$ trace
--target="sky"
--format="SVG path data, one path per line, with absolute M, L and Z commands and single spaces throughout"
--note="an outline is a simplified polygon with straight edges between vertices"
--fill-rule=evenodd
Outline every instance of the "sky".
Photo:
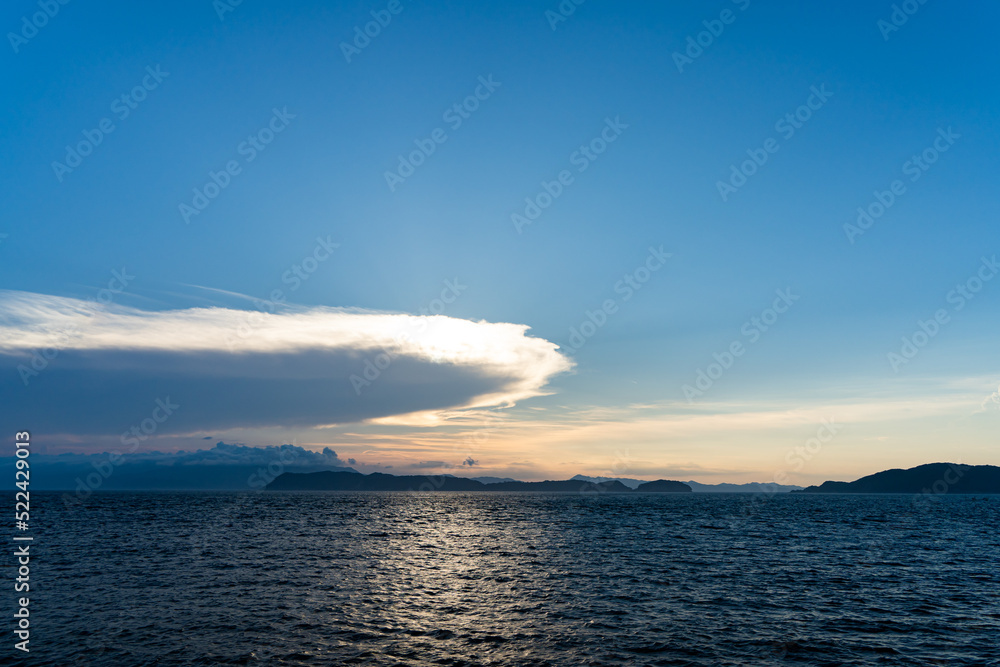
M 1000 9 L 978 2 L 801 3 L 725 0 L 669 6 L 652 2 L 365 2 L 183 1 L 160 6 L 17 1 L 4 5 L 0 121 L 0 396 L 4 431 L 31 430 L 40 452 L 186 451 L 219 441 L 261 448 L 288 444 L 354 461 L 358 471 L 564 478 L 578 474 L 713 482 L 780 481 L 805 485 L 939 460 L 998 465 L 1000 279 L 998 86 L 993 31 Z

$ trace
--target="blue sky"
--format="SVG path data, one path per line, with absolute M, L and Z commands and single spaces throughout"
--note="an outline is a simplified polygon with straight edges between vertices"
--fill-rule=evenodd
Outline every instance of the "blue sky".
M 7 38 L 0 123 L 3 138 L 0 288 L 47 297 L 96 298 L 123 267 L 131 277 L 109 307 L 159 312 L 201 308 L 250 309 L 277 289 L 295 305 L 420 315 L 454 280 L 464 287 L 440 312 L 456 320 L 527 325 L 530 331 L 502 339 L 519 350 L 533 337 L 559 345 L 535 383 L 491 402 L 432 384 L 424 389 L 450 398 L 431 404 L 438 417 L 365 424 L 337 412 L 329 422 L 256 424 L 165 423 L 158 447 L 196 448 L 207 433 L 262 446 L 294 441 L 397 470 L 435 459 L 455 464 L 475 420 L 501 414 L 504 425 L 475 455 L 483 474 L 603 474 L 626 458 L 619 473 L 650 477 L 684 473 L 746 481 L 787 469 L 803 482 L 949 458 L 995 465 L 996 390 L 1000 374 L 995 344 L 1000 281 L 988 282 L 959 311 L 949 294 L 999 251 L 997 59 L 992 36 L 1000 10 L 974 2 L 913 4 L 906 22 L 886 34 L 878 21 L 892 21 L 893 3 L 698 2 L 686 5 L 583 3 L 553 28 L 554 0 L 479 7 L 457 2 L 389 3 L 282 3 L 246 0 L 220 17 L 217 4 L 205 0 L 158 7 L 113 2 L 100 11 L 76 1 L 65 5 L 27 40 Z M 30 395 L 15 370 L 38 341 L 27 337 L 22 348 L 8 345 L 5 397 L 65 412 L 52 446 L 108 448 L 121 429 L 72 431 L 78 404 L 61 374 Z M 832 415 L 847 424 L 831 445 L 792 472 L 787 456 Z M 949 318 L 912 359 L 894 369 L 888 356 L 941 308 Z M 536 220 L 519 231 L 511 219 L 566 169 L 573 179 Z M 898 179 L 906 190 L 852 243 L 844 228 Z M 683 390 L 737 340 L 746 351 L 692 403 Z M 204 210 L 186 220 L 180 209 L 233 160 L 239 171 Z M 771 306 L 779 289 L 799 297 L 754 343 L 740 329 Z M 385 175 L 438 131 L 448 138 L 392 190 Z M 54 166 L 104 119 L 115 128 L 68 174 Z M 671 256 L 628 300 L 615 287 L 660 247 Z M 719 186 L 750 152 L 768 160 L 723 200 Z M 392 19 L 348 62 L 343 51 L 375 11 Z M 40 5 L 14 1 L 0 13 L 4 32 L 18 34 Z M 569 339 L 609 299 L 615 310 L 578 351 Z M 277 109 L 281 130 L 249 161 L 246 140 L 271 124 Z M 618 128 L 603 154 L 581 160 L 579 152 L 610 124 Z M 289 278 L 316 251 L 319 238 L 335 245 L 304 279 Z M 679 72 L 677 54 L 711 27 L 713 38 Z M 811 101 L 814 106 L 792 134 L 775 124 Z M 477 93 L 482 97 L 457 127 L 447 110 Z M 909 160 L 927 150 L 937 158 L 915 181 Z M 124 119 L 120 101 L 138 87 L 140 100 Z M 106 419 L 117 424 L 143 417 L 108 409 Z M 387 417 L 400 409 L 394 403 L 373 411 Z M 325 378 L 351 391 L 349 377 Z

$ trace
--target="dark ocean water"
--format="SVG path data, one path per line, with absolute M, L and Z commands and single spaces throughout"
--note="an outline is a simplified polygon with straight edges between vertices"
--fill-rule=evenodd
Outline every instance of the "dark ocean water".
M 266 493 L 238 494 L 176 493 L 97 493 L 81 505 L 66 509 L 58 494 L 34 494 L 30 660 L 18 664 L 9 633 L 2 664 L 69 665 L 971 665 L 1000 665 L 1000 497 L 943 497 L 919 504 L 904 496 L 593 495 Z M 2 565 L 11 581 L 10 555 Z

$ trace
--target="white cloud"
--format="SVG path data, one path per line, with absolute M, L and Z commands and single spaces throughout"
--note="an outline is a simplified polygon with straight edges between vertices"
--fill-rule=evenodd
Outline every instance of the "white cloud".
M 527 325 L 468 321 L 444 316 L 420 316 L 323 307 L 291 308 L 272 314 L 222 308 L 151 311 L 31 293 L 0 291 L 0 398 L 6 405 L 3 427 L 72 434 L 119 434 L 149 417 L 159 399 L 168 398 L 179 406 L 162 425 L 162 432 L 183 433 L 257 426 L 320 426 L 510 404 L 540 394 L 551 377 L 573 366 L 553 343 L 527 335 Z

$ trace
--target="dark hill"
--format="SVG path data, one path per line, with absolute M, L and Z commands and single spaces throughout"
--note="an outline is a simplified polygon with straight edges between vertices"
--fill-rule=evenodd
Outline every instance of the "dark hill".
M 489 485 L 488 491 L 539 492 L 586 493 L 632 493 L 632 489 L 615 480 L 598 483 L 574 480 L 557 481 L 525 482 L 518 481 L 493 484 Z
M 309 473 L 283 473 L 266 486 L 266 490 L 391 491 L 468 491 L 513 492 L 580 493 L 633 493 L 632 489 L 617 481 L 597 483 L 574 480 L 531 482 L 515 481 L 487 484 L 471 479 L 447 475 L 437 476 L 398 476 L 380 473 L 366 475 L 355 472 L 332 471 Z M 660 485 L 650 491 L 690 492 L 691 488 L 684 483 L 660 480 L 647 485 Z
M 927 493 L 970 494 L 1000 494 L 1000 467 L 987 465 L 972 466 L 948 463 L 931 463 L 908 469 L 892 469 L 873 474 L 851 482 L 828 481 L 818 486 L 812 486 L 791 493 L 890 493 L 913 494 Z
M 636 492 L 676 493 L 688 493 L 694 490 L 688 485 L 679 481 L 661 480 L 649 482 L 641 484 L 636 488 Z

